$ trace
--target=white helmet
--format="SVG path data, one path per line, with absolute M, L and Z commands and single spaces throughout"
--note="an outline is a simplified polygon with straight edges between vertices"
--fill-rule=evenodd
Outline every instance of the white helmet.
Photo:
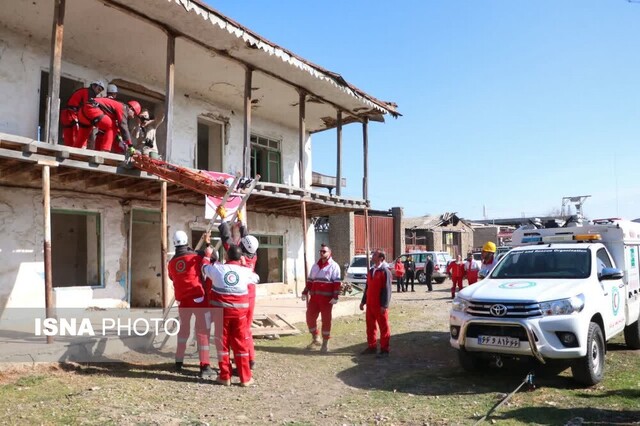
M 247 235 L 241 239 L 241 244 L 244 251 L 250 254 L 255 254 L 258 248 L 259 244 L 258 239 L 252 235 Z
M 179 231 L 181 230 L 175 232 L 173 239 L 174 246 L 176 247 L 180 246 L 184 246 L 188 244 L 188 239 L 187 234 L 183 231 Z
M 99 80 L 95 80 L 90 83 L 90 85 L 95 85 L 100 86 L 103 90 L 108 86 L 103 82 L 105 81 Z
M 108 84 L 107 89 L 107 93 L 118 93 L 118 89 L 116 85 L 114 84 Z

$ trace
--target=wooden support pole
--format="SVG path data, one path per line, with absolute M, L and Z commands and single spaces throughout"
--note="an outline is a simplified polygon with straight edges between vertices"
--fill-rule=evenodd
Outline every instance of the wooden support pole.
M 168 34 L 167 41 L 166 67 L 165 86 L 165 103 L 164 107 L 165 111 L 166 129 L 166 140 L 165 151 L 166 161 L 170 162 L 171 160 L 174 122 L 174 106 L 175 84 L 175 36 L 172 34 Z
M 365 238 L 365 247 L 367 262 L 367 269 L 369 269 L 371 260 L 370 258 L 371 252 L 370 248 L 369 229 L 369 223 L 368 208 L 364 208 L 364 218 L 365 224 L 364 228 Z
M 338 109 L 337 116 L 337 122 L 336 126 L 337 134 L 337 160 L 336 183 L 336 196 L 341 196 L 342 169 L 342 111 Z
M 307 278 L 309 273 L 308 269 L 307 254 L 307 232 L 308 230 L 306 206 L 306 201 L 303 200 L 301 203 L 302 225 L 303 231 L 303 251 L 304 267 L 305 281 Z M 298 292 L 296 289 L 296 295 Z
M 45 300 L 46 318 L 54 318 L 55 314 L 54 309 L 52 276 L 52 259 L 51 236 L 51 220 L 50 197 L 50 166 L 43 166 L 42 171 L 43 214 L 44 222 L 44 268 L 45 290 Z M 47 335 L 47 344 L 53 343 L 53 336 Z
M 46 134 L 47 135 L 45 140 L 49 143 L 54 144 L 58 143 L 60 104 L 59 98 L 60 94 L 61 63 L 63 40 L 64 25 L 65 5 L 66 0 L 54 0 L 53 25 L 52 25 L 51 48 L 50 65 L 48 87 L 48 116 Z
M 300 182 L 300 186 L 302 190 L 306 189 L 306 185 L 305 166 L 304 162 L 305 146 L 306 122 L 306 101 L 307 93 L 301 90 L 299 93 L 299 162 Z
M 251 108 L 252 92 L 252 79 L 253 71 L 250 67 L 245 67 L 244 103 L 243 106 L 244 110 L 243 125 L 243 176 L 247 177 L 250 176 L 251 170 L 251 140 L 250 142 L 251 134 L 251 122 L 252 112 Z
M 363 122 L 363 198 L 365 202 L 368 202 L 368 118 L 365 118 Z
M 161 291 L 163 309 L 167 310 L 171 308 L 169 305 L 169 282 L 167 264 L 167 236 L 168 232 L 167 225 L 167 182 L 162 180 L 161 185 L 161 254 L 162 276 L 161 280 L 162 292 Z

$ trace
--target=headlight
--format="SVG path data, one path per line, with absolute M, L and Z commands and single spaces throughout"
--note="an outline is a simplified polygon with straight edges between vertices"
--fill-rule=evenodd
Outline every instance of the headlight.
M 570 298 L 540 303 L 540 305 L 543 316 L 562 315 L 567 315 L 580 312 L 584 308 L 585 300 L 583 293 Z
M 468 306 L 469 302 L 469 301 L 460 297 L 456 296 L 452 303 L 452 310 L 464 312 Z

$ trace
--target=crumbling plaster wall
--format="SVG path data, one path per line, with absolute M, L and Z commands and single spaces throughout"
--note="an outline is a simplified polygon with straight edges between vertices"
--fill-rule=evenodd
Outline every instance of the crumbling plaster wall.
M 0 194 L 0 233 L 4 236 L 0 246 L 0 300 L 6 300 L 5 307 L 44 307 L 44 287 L 43 244 L 44 236 L 42 194 L 37 190 L 2 187 Z M 125 299 L 126 274 L 127 268 L 126 250 L 127 242 L 123 207 L 117 199 L 90 195 L 83 196 L 53 191 L 51 197 L 51 209 L 87 211 L 100 213 L 102 242 L 101 246 L 103 267 L 102 287 L 75 287 L 55 288 L 54 292 L 57 306 L 71 307 L 91 305 L 92 299 L 103 299 L 107 305 L 117 305 L 117 302 Z M 64 250 L 66 247 L 52 247 L 52 250 Z
M 9 30 L 0 25 L 0 93 L 4 93 L 0 100 L 0 132 L 8 133 L 38 139 L 40 72 L 49 69 L 49 44 L 42 40 L 36 40 Z M 200 116 L 216 119 L 225 124 L 226 131 L 223 167 L 226 172 L 242 171 L 243 131 L 243 111 L 232 109 L 213 99 L 196 98 L 185 93 L 177 78 L 174 102 L 174 122 L 173 145 L 171 149 L 171 162 L 193 167 L 197 142 L 197 121 Z M 295 186 L 299 186 L 299 153 L 298 130 L 265 120 L 254 114 L 251 125 L 252 133 L 281 141 L 282 183 Z M 107 81 L 116 78 L 125 79 L 142 85 L 163 94 L 165 87 L 158 86 L 154 77 L 137 72 L 136 64 L 132 63 L 120 70 L 106 69 L 96 66 L 89 68 L 62 60 L 62 75 L 86 83 L 99 79 Z M 312 174 L 311 151 L 311 137 L 307 134 L 304 147 L 306 186 L 310 187 Z M 177 64 L 177 66 L 188 66 L 188 64 Z M 62 106 L 67 99 L 61 99 Z M 15 102 L 16 98 L 24 101 Z

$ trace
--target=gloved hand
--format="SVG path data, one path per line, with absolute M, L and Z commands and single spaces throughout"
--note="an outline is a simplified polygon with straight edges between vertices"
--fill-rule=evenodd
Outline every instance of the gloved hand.
M 337 304 L 338 303 L 338 299 L 334 298 L 332 298 L 329 303 L 333 305 Z
M 301 296 L 301 300 L 303 301 L 307 301 L 307 296 L 306 294 L 302 294 Z
M 216 211 L 217 213 L 221 219 L 225 219 L 227 214 L 226 215 L 226 210 L 224 206 L 221 205 L 217 207 Z
M 244 222 L 244 215 L 241 208 L 237 212 L 237 220 L 240 222 Z

